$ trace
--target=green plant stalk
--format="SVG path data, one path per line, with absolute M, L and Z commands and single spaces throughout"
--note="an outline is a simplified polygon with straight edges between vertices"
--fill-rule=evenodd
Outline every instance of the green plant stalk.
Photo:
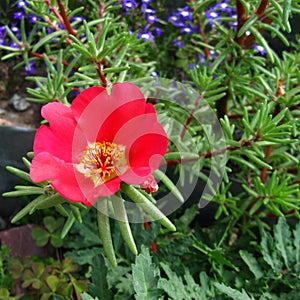
M 154 220 L 158 220 L 161 224 L 171 231 L 176 231 L 176 227 L 175 226 L 158 208 L 152 203 L 140 192 L 135 188 L 132 186 L 123 183 L 121 186 L 122 191 L 133 201 L 138 204 L 141 208 L 143 210 L 149 214 Z
M 179 201 L 182 203 L 184 203 L 184 199 L 181 193 L 176 186 L 169 178 L 168 176 L 158 169 L 155 171 L 154 171 L 153 175 L 157 180 L 161 180 L 170 191 L 177 199 Z
M 112 203 L 114 210 L 115 215 L 117 220 L 116 220 L 120 231 L 123 238 L 130 250 L 134 255 L 138 254 L 137 248 L 132 234 L 131 228 L 130 228 L 127 215 L 126 210 L 123 199 L 119 197 L 113 197 L 112 199 Z
M 100 237 L 101 240 L 103 244 L 103 248 L 107 258 L 113 267 L 117 267 L 117 263 L 114 250 L 112 239 L 108 214 L 108 207 L 107 198 L 99 198 L 96 203 L 97 215 L 98 229 Z

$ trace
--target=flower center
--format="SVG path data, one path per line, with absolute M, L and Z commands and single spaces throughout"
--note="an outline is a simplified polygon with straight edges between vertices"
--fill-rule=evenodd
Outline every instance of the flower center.
M 125 156 L 125 146 L 109 142 L 95 142 L 88 145 L 81 155 L 80 163 L 76 165 L 76 169 L 86 177 L 91 179 L 96 187 L 122 174 L 126 171 L 127 167 L 127 162 Z

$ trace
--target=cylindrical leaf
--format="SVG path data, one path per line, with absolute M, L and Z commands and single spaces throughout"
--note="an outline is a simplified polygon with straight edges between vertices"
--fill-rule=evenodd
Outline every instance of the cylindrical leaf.
M 138 253 L 134 239 L 129 224 L 125 206 L 124 204 L 124 200 L 118 197 L 112 197 L 112 202 L 114 210 L 115 215 L 117 219 L 117 223 L 120 230 L 122 236 L 124 240 L 128 246 L 131 252 L 135 255 L 139 254 Z
M 161 224 L 171 231 L 176 231 L 176 227 L 175 226 L 158 208 L 152 203 L 140 192 L 135 188 L 132 186 L 126 184 L 122 184 L 121 188 L 124 193 L 133 201 L 141 207 L 141 209 L 148 213 L 154 220 L 158 220 Z
M 110 225 L 108 214 L 108 208 L 107 199 L 105 198 L 99 198 L 97 202 L 97 216 L 98 228 L 100 237 L 103 244 L 103 248 L 107 258 L 113 267 L 117 267 L 117 263 L 114 250 L 111 234 Z

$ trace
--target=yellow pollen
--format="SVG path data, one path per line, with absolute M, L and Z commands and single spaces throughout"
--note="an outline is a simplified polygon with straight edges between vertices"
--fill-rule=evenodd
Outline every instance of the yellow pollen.
M 96 187 L 122 174 L 126 171 L 127 167 L 127 163 L 125 155 L 125 146 L 109 142 L 96 142 L 94 143 L 89 143 L 85 150 L 83 151 L 80 159 L 80 163 L 76 165 L 76 169 L 86 177 L 91 179 Z

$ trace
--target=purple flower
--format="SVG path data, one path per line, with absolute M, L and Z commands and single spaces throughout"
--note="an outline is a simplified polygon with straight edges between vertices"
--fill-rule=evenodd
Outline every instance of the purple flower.
M 212 26 L 214 26 L 213 21 L 220 18 L 221 16 L 234 17 L 235 11 L 236 10 L 231 7 L 230 8 L 229 1 L 228 0 L 224 1 L 221 1 L 213 6 L 210 6 L 206 12 L 205 13 L 207 20 L 208 18 L 208 23 Z M 231 26 L 236 26 L 235 24 L 231 23 L 228 24 Z M 218 20 L 217 22 L 222 25 L 222 21 Z
M 29 61 L 28 65 L 25 65 L 24 69 L 27 74 L 30 75 L 34 74 L 34 67 L 35 61 Z
M 154 35 L 159 36 L 163 33 L 162 32 L 160 28 L 158 27 L 154 27 L 152 31 Z
M 149 4 L 152 0 L 142 0 L 142 3 L 145 4 Z
M 227 12 L 230 14 L 232 12 L 232 8 L 230 8 L 228 3 L 227 2 L 229 1 L 223 1 L 225 2 L 218 3 L 216 4 L 216 8 L 217 8 L 222 11 Z
M 24 15 L 24 13 L 22 12 L 14 12 L 13 14 L 13 18 L 19 20 L 21 20 Z
M 157 21 L 158 20 L 156 16 L 152 15 L 148 15 L 147 17 L 146 15 L 146 19 L 149 23 L 153 23 Z
M 173 42 L 174 45 L 180 48 L 183 48 L 184 46 L 183 42 L 182 41 L 178 39 L 174 39 Z
M 174 15 L 170 15 L 172 16 L 169 16 L 168 21 L 174 24 L 175 26 L 174 22 L 175 24 L 178 20 L 178 16 Z
M 210 11 L 210 10 L 206 12 L 206 18 L 212 21 L 213 20 L 221 16 L 220 15 L 220 14 L 215 11 Z
M 184 27 L 180 30 L 180 34 L 181 33 L 189 34 L 192 33 L 193 29 L 192 31 L 192 28 L 188 27 Z
M 178 14 L 184 19 L 188 20 L 192 20 L 192 12 L 190 11 L 190 7 L 187 6 L 179 10 Z
M 178 11 L 174 12 L 173 13 L 170 17 L 169 15 L 168 21 L 172 23 L 173 25 L 177 27 L 182 28 L 182 33 L 190 33 L 190 31 L 185 28 L 193 28 L 191 27 L 192 13 L 190 7 L 186 6 L 186 7 L 178 9 Z
M 154 35 L 150 32 L 142 31 L 138 34 L 137 38 L 140 39 L 142 39 L 147 42 L 148 41 L 153 41 L 154 39 Z
M 127 11 L 131 9 L 135 8 L 136 4 L 135 0 L 123 0 L 122 3 L 123 8 Z
M 155 10 L 150 8 L 144 7 L 143 9 L 142 7 L 142 12 L 146 14 L 154 14 L 155 12 Z
M 30 14 L 29 17 L 29 22 L 34 24 L 39 20 L 41 19 L 37 16 L 32 14 Z
M 151 74 L 151 75 L 153 78 L 157 78 L 158 77 L 158 73 L 155 71 L 154 70 Z
M 9 47 L 14 48 L 20 48 L 18 44 L 12 41 L 12 42 L 9 43 Z
M 19 1 L 16 3 L 16 7 L 20 9 L 22 9 L 27 6 L 27 2 L 25 1 Z
M 6 32 L 6 30 L 5 26 L 1 25 L 3 26 L 0 26 L 0 36 L 5 36 Z
M 15 24 L 12 24 L 10 28 L 10 29 L 13 33 L 17 34 L 21 31 L 20 30 Z
M 71 21 L 83 21 L 86 19 L 84 17 L 78 16 L 72 16 L 71 19 Z
M 253 47 L 256 51 L 257 53 L 261 55 L 265 55 L 266 53 L 266 51 L 264 47 L 260 45 L 254 45 Z

